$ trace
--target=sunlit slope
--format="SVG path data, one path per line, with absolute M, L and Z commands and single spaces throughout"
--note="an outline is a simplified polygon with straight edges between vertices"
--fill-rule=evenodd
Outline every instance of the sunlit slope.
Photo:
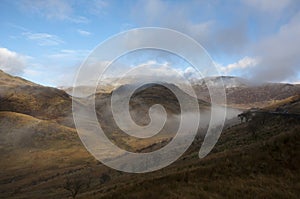
M 282 116 L 269 116 L 263 124 L 258 123 L 255 135 L 249 127 L 252 121 L 240 124 L 223 131 L 220 139 L 212 152 L 208 156 L 203 159 L 198 159 L 198 151 L 201 143 L 195 142 L 188 152 L 178 161 L 163 170 L 147 174 L 142 174 L 138 176 L 132 175 L 128 175 L 119 183 L 115 181 L 101 187 L 99 186 L 98 190 L 83 194 L 81 198 L 188 198 L 263 198 L 298 198 L 300 185 L 299 183 L 300 177 L 299 165 L 300 159 L 300 150 L 299 146 L 300 138 L 300 124 L 298 119 Z
M 267 109 L 266 110 L 282 112 L 287 113 L 291 113 L 300 114 L 300 94 L 298 94 L 298 95 L 286 98 L 287 99 L 273 101 L 269 106 L 263 108 Z
M 39 86 L 39 85 L 24 79 L 19 77 L 10 75 L 6 73 L 1 70 L 0 71 L 0 85 L 11 86 L 21 86 L 19 85 L 26 86 L 24 85 L 31 86 Z

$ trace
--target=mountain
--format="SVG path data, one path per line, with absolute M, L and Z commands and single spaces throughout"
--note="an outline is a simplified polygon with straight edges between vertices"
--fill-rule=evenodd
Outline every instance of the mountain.
M 127 150 L 136 151 L 158 142 L 164 142 L 166 145 L 171 139 L 177 130 L 180 119 L 179 115 L 181 112 L 179 103 L 174 93 L 166 87 L 170 87 L 178 93 L 179 97 L 183 99 L 184 102 L 190 104 L 191 100 L 196 100 L 201 110 L 205 111 L 209 111 L 210 104 L 202 100 L 196 99 L 189 95 L 173 84 L 162 83 L 162 84 L 153 83 L 144 85 L 134 92 L 130 99 L 129 109 L 132 119 L 138 124 L 142 126 L 149 124 L 150 118 L 148 113 L 151 106 L 158 104 L 162 105 L 166 110 L 167 116 L 166 124 L 159 134 L 147 139 L 142 139 L 129 136 L 119 129 L 113 117 L 111 109 L 111 99 L 112 93 L 96 93 L 95 100 L 95 105 L 98 113 L 98 118 L 102 128 L 106 132 L 113 132 L 108 135 L 112 141 Z M 115 89 L 114 92 L 126 96 L 128 92 L 134 85 L 130 84 L 125 84 Z M 196 107 L 188 106 L 189 112 L 195 112 Z M 121 96 L 116 103 L 118 104 L 124 99 Z M 162 117 L 159 115 L 154 116 L 157 118 Z
M 206 78 L 200 81 L 193 84 L 193 88 L 197 94 L 198 98 L 208 102 L 210 101 L 209 92 L 205 82 L 217 89 L 223 84 L 225 88 L 227 101 L 227 106 L 238 108 L 245 109 L 253 107 L 262 107 L 266 106 L 274 101 L 278 100 L 282 100 L 289 97 L 294 96 L 300 93 L 300 85 L 295 84 L 277 83 L 266 83 L 256 84 L 242 78 L 234 77 L 221 76 L 217 77 Z
M 1 71 L 0 76 L 0 157 L 1 163 L 0 182 L 1 186 L 0 191 L 0 197 L 8 198 L 16 196 L 20 198 L 23 194 L 26 198 L 35 198 L 39 196 L 54 198 L 58 195 L 62 197 L 66 196 L 67 192 L 61 188 L 66 179 L 79 172 L 81 176 L 85 172 L 89 177 L 91 168 L 100 167 L 99 175 L 107 170 L 94 159 L 86 150 L 82 144 L 77 134 L 72 117 L 72 97 L 64 91 L 54 88 L 41 86 L 18 77 L 11 76 Z M 156 137 L 149 139 L 135 139 L 125 135 L 116 125 L 111 114 L 110 107 L 110 99 L 113 92 L 98 92 L 96 95 L 96 105 L 97 115 L 103 128 L 113 142 L 128 150 L 136 151 L 144 149 L 151 145 L 153 149 L 159 147 L 160 143 L 166 144 L 173 137 L 173 132 L 165 132 Z M 148 85 L 135 93 L 131 101 L 131 112 L 144 112 L 144 116 L 138 118 L 143 124 L 147 123 L 148 116 L 146 107 L 150 107 L 154 103 L 160 103 L 165 106 L 170 115 L 178 114 L 180 112 L 178 104 L 176 104 L 176 98 L 166 87 L 157 85 Z M 207 107 L 210 105 L 199 100 L 199 105 Z M 188 101 L 191 97 L 182 92 L 181 93 Z M 57 186 L 55 193 L 49 193 L 47 192 Z M 32 191 L 40 186 L 44 187 L 37 191 Z M 126 89 L 125 85 L 118 89 Z M 180 92 L 179 88 L 172 86 L 176 89 Z M 174 123 L 170 120 L 169 125 Z
M 226 88 L 244 87 L 248 87 L 252 85 L 248 80 L 242 78 L 231 76 L 217 76 L 213 77 L 208 77 L 198 80 L 193 80 L 193 84 L 199 85 L 205 87 L 207 83 L 209 85 L 210 85 L 214 87 L 220 87 L 224 86 Z
M 72 97 L 64 91 L 55 88 L 45 87 L 32 83 L 20 78 L 11 76 L 1 72 L 0 79 L 0 198 L 71 198 L 107 198 L 242 198 L 298 198 L 299 192 L 299 139 L 299 132 L 300 128 L 298 119 L 287 114 L 277 115 L 270 114 L 263 123 L 256 119 L 246 122 L 233 124 L 224 129 L 218 143 L 210 154 L 203 159 L 198 159 L 198 152 L 204 137 L 197 137 L 192 145 L 184 155 L 174 163 L 159 171 L 143 174 L 130 174 L 116 171 L 105 166 L 90 155 L 81 142 L 74 127 L 72 116 Z M 147 152 L 159 149 L 167 144 L 173 137 L 178 125 L 179 106 L 178 101 L 174 95 L 165 85 L 147 84 L 135 92 L 131 98 L 130 105 L 130 112 L 132 117 L 137 123 L 144 125 L 149 122 L 148 109 L 155 104 L 162 104 L 169 115 L 166 128 L 154 138 L 146 139 L 137 139 L 129 136 L 120 130 L 114 122 L 110 108 L 112 92 L 96 92 L 95 103 L 98 120 L 109 138 L 120 147 L 133 152 Z M 270 102 L 265 110 L 272 111 L 276 110 L 285 113 L 299 113 L 299 98 L 295 97 Z M 193 98 L 174 85 L 167 85 L 173 87 L 186 102 Z M 209 110 L 210 104 L 199 99 L 198 104 L 202 110 Z M 126 84 L 119 87 L 115 91 L 126 93 L 131 84 Z M 75 101 L 81 105 L 80 100 L 74 97 Z M 294 94 L 287 91 L 287 95 Z

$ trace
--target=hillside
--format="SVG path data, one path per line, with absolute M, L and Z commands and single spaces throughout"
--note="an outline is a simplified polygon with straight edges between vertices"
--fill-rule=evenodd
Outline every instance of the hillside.
M 114 143 L 123 148 L 130 151 L 135 151 L 158 142 L 163 142 L 163 146 L 169 142 L 177 130 L 179 122 L 178 114 L 180 114 L 180 106 L 176 97 L 166 86 L 158 84 L 150 84 L 144 86 L 132 94 L 130 101 L 129 106 L 132 119 L 141 126 L 149 124 L 150 120 L 148 112 L 150 107 L 156 104 L 159 104 L 163 106 L 168 114 L 166 124 L 159 134 L 147 139 L 140 139 L 129 136 L 119 129 L 113 118 L 111 108 L 111 93 L 97 93 L 95 97 L 95 105 L 98 113 L 98 118 L 102 128 L 103 128 L 104 132 L 112 132 L 108 136 Z M 178 92 L 180 96 L 186 102 L 193 100 L 191 96 L 182 91 L 176 85 L 167 85 L 172 87 Z M 198 100 L 198 104 L 201 110 L 209 112 L 209 103 L 202 100 Z M 117 92 L 126 93 L 128 89 L 131 85 L 124 85 L 117 88 Z M 189 107 L 189 111 L 192 113 L 195 109 L 195 107 Z M 122 98 L 118 99 L 122 101 Z
M 72 100 L 70 96 L 63 91 L 55 88 L 41 86 L 30 82 L 24 79 L 18 77 L 14 77 L 7 74 L 1 71 L 0 74 L 0 111 L 7 111 L 21 113 L 35 117 L 39 119 L 52 120 L 67 126 L 72 127 L 74 126 L 71 117 L 71 108 Z
M 0 71 L 0 85 L 11 86 L 27 86 L 25 85 L 30 86 L 38 86 L 38 84 L 36 84 L 32 82 L 31 82 L 19 77 L 10 75 L 1 70 Z
M 264 108 L 271 111 L 276 111 L 280 112 L 289 113 L 300 114 L 300 94 L 294 96 L 292 96 L 282 100 L 277 100 L 272 103 Z
M 198 136 L 187 152 L 177 161 L 166 168 L 158 171 L 146 174 L 129 174 L 112 170 L 94 159 L 85 149 L 78 136 L 72 121 L 71 107 L 72 97 L 58 89 L 40 86 L 22 79 L 13 77 L 1 72 L 0 81 L 0 161 L 0 198 L 69 198 L 78 186 L 76 198 L 205 198 L 296 198 L 299 194 L 299 121 L 294 118 L 279 116 L 271 116 L 263 123 L 255 123 L 255 130 L 251 126 L 256 120 L 234 125 L 228 125 L 213 151 L 203 159 L 198 159 L 198 153 L 203 137 Z M 138 139 L 130 137 L 121 131 L 116 125 L 112 118 L 110 107 L 111 92 L 97 92 L 96 97 L 96 106 L 98 119 L 110 139 L 121 147 L 134 152 L 147 152 L 159 149 L 165 145 L 171 140 L 178 125 L 178 120 L 174 119 L 180 113 L 178 101 L 172 92 L 162 85 L 152 84 L 143 87 L 136 91 L 130 100 L 130 109 L 133 119 L 138 123 L 145 126 L 149 121 L 148 108 L 157 103 L 162 104 L 169 115 L 167 123 L 168 127 L 152 138 L 146 139 Z M 271 103 L 268 110 L 299 111 L 299 98 L 293 97 Z M 201 100 L 197 100 L 201 110 L 209 111 L 209 104 Z M 191 96 L 179 90 L 181 96 L 187 101 L 191 100 Z M 118 87 L 125 90 L 128 85 Z M 134 115 L 139 112 L 142 116 Z
M 18 154 L 12 154 L 18 157 L 24 157 L 16 162 L 8 161 L 3 166 L 1 181 L 1 195 L 6 198 L 54 198 L 52 197 L 67 198 L 69 194 L 63 187 L 69 177 L 74 184 L 75 178 L 89 185 L 81 188 L 77 198 L 200 198 L 241 198 L 270 198 L 296 198 L 299 194 L 299 139 L 300 126 L 297 120 L 278 116 L 270 118 L 259 128 L 254 137 L 249 127 L 249 123 L 243 123 L 225 130 L 212 153 L 202 160 L 198 159 L 198 152 L 201 140 L 195 141 L 190 149 L 178 161 L 166 168 L 158 171 L 146 174 L 127 174 L 109 169 L 90 158 L 85 150 L 81 151 L 76 141 L 72 144 L 70 137 L 66 135 L 57 140 L 50 141 L 50 145 L 43 146 L 48 150 L 42 150 L 37 147 L 27 148 L 23 147 Z M 32 119 L 20 114 L 17 119 L 21 121 Z M 50 138 L 38 138 L 42 146 Z M 25 162 L 33 162 L 29 160 L 35 160 L 33 165 L 26 166 Z M 44 151 L 39 155 L 38 150 Z
M 265 83 L 255 84 L 243 79 L 235 77 L 229 77 L 223 76 L 221 77 L 209 78 L 199 82 L 195 82 L 193 86 L 197 94 L 198 98 L 209 102 L 210 100 L 209 93 L 207 87 L 204 82 L 207 81 L 208 84 L 214 86 L 214 88 L 218 88 L 224 83 L 226 93 L 227 103 L 228 106 L 238 108 L 245 109 L 253 107 L 258 107 L 262 108 L 277 100 L 282 100 L 289 97 L 297 95 L 300 93 L 300 85 L 295 84 L 275 83 Z
M 40 196 L 42 194 L 51 198 L 51 194 L 67 195 L 67 191 L 62 188 L 62 184 L 68 177 L 78 172 L 90 172 L 91 167 L 102 167 L 98 173 L 106 171 L 105 167 L 98 162 L 86 151 L 79 138 L 73 124 L 72 115 L 72 97 L 63 91 L 55 88 L 45 87 L 35 84 L 21 78 L 11 76 L 5 73 L 1 72 L 0 77 L 0 144 L 1 142 L 0 153 L 1 166 L 0 181 L 1 186 L 0 193 L 0 197 L 6 197 L 21 196 L 33 198 Z M 153 144 L 159 147 L 156 143 L 163 143 L 170 140 L 173 135 L 169 131 L 154 138 L 141 141 L 126 136 L 116 125 L 113 120 L 109 110 L 110 97 L 112 93 L 105 93 L 99 92 L 96 96 L 96 107 L 99 120 L 111 139 L 122 147 L 135 151 L 141 150 Z M 141 111 L 144 112 L 143 122 L 147 120 L 147 116 L 145 107 L 141 107 L 137 104 L 143 104 L 147 107 L 160 102 L 165 106 L 170 114 L 178 114 L 179 110 L 179 105 L 172 104 L 177 99 L 164 87 L 159 87 L 152 85 L 141 90 L 133 96 L 131 110 L 135 112 Z M 42 186 L 40 191 L 36 193 L 29 190 Z M 57 191 L 48 193 L 50 188 Z M 151 95 L 155 96 L 156 100 L 151 99 Z
M 253 121 L 236 125 L 223 131 L 220 139 L 211 154 L 200 160 L 197 154 L 200 144 L 197 140 L 190 149 L 182 158 L 163 170 L 147 174 L 142 174 L 137 176 L 124 174 L 121 182 L 110 180 L 112 181 L 98 187 L 98 190 L 82 194 L 80 198 L 188 198 L 285 198 L 298 198 L 300 185 L 299 158 L 300 124 L 298 120 L 292 118 L 280 116 L 271 116 L 262 124 L 256 124 L 256 131 L 254 136 L 251 127 Z

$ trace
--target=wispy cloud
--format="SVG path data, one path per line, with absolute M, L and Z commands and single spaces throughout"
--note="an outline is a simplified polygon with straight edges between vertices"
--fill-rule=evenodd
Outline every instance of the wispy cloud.
M 27 13 L 30 13 L 37 14 L 48 19 L 52 20 L 56 20 L 67 21 L 75 23 L 88 23 L 89 21 L 86 17 L 74 14 L 74 3 L 73 1 L 63 0 L 23 0 L 18 3 L 21 10 Z
M 17 30 L 19 30 L 25 32 L 30 31 L 28 29 L 20 25 L 9 22 L 5 24 L 9 25 L 8 26 Z
M 18 2 L 19 8 L 24 12 L 28 13 L 37 14 L 48 19 L 53 20 L 57 20 L 70 22 L 75 23 L 87 23 L 90 21 L 87 17 L 83 16 L 77 12 L 77 8 L 78 4 L 76 1 L 64 0 L 22 0 Z M 87 1 L 81 1 L 81 9 L 87 10 L 89 14 L 96 15 L 102 15 L 106 13 L 106 9 L 109 5 L 109 2 L 104 0 L 91 0 Z
M 258 10 L 261 10 L 262 12 L 277 13 L 281 11 L 289 5 L 292 1 L 293 0 L 282 0 L 278 1 L 270 0 L 243 0 L 244 3 Z
M 105 10 L 109 5 L 108 1 L 102 0 L 92 0 L 87 2 L 89 2 L 89 5 L 88 5 L 90 13 L 96 15 L 100 15 L 105 14 Z
M 89 19 L 83 16 L 74 16 L 67 18 L 69 21 L 76 23 L 88 23 L 91 21 Z
M 23 32 L 22 35 L 24 35 L 28 40 L 32 40 L 37 42 L 38 45 L 43 46 L 50 46 L 59 45 L 63 43 L 64 43 L 64 41 L 58 37 L 58 36 L 46 33 L 39 33 Z
M 66 20 L 74 23 L 88 23 L 91 21 L 89 19 L 83 16 L 69 16 L 71 17 L 67 17 Z
M 93 33 L 80 29 L 77 29 L 77 31 L 80 35 L 85 36 L 89 36 Z
M 78 60 L 83 61 L 81 60 L 85 58 L 86 57 L 87 57 L 90 52 L 90 50 L 75 50 L 67 49 L 63 49 L 58 52 L 50 55 L 47 57 L 52 58 L 59 59 L 63 58 L 67 59 Z
M 49 19 L 55 19 L 64 20 L 68 18 L 71 15 L 73 11 L 72 7 L 67 1 L 63 0 L 21 0 L 19 5 L 24 12 L 27 12 L 36 13 Z

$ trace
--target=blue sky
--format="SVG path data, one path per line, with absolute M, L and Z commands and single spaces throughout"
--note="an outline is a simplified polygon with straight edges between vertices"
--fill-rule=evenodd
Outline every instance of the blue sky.
M 44 85 L 57 86 L 72 84 L 72 77 L 86 56 L 100 43 L 115 34 L 133 28 L 152 26 L 170 28 L 189 35 L 204 46 L 213 59 L 222 74 L 227 75 L 236 75 L 252 79 L 279 82 L 300 82 L 300 38 L 300 2 L 296 0 L 259 0 L 223 1 L 219 0 L 185 1 L 164 1 L 160 0 L 140 1 L 110 1 L 100 0 L 96 1 L 72 0 L 20 0 L 16 1 L 2 0 L 0 7 L 0 69 L 14 75 L 18 75 L 30 80 Z M 182 66 L 181 71 L 189 71 L 186 66 Z

